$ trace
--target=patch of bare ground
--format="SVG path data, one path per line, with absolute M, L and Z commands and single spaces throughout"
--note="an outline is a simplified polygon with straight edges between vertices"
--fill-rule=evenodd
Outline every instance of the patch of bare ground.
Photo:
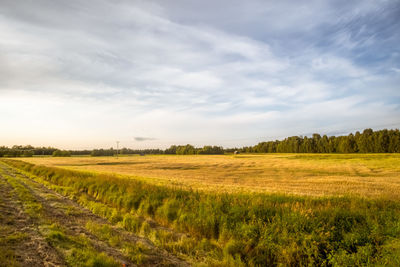
M 52 190 L 22 174 L 16 172 L 7 166 L 1 165 L 1 171 L 14 179 L 31 193 L 43 207 L 43 214 L 48 224 L 56 224 L 62 226 L 68 236 L 83 236 L 90 241 L 92 247 L 98 252 L 102 252 L 111 257 L 121 264 L 121 266 L 188 266 L 189 264 L 161 249 L 157 247 L 149 240 L 145 238 L 139 237 L 119 227 L 113 225 L 108 221 L 100 217 L 95 215 L 72 200 Z M 89 223 L 112 229 L 112 235 L 117 238 L 120 242 L 112 242 L 96 235 L 86 227 Z M 141 256 L 139 261 L 132 257 L 131 252 L 127 251 L 126 247 L 120 244 L 129 244 L 129 248 L 139 247 Z M 39 262 L 37 266 L 52 266 L 46 262 L 53 263 L 57 266 L 62 265 L 62 261 L 53 261 L 49 260 L 42 263 Z M 17 229 L 26 227 L 26 223 L 22 221 Z M 38 239 L 44 241 L 45 239 L 36 233 Z M 35 246 L 44 247 L 39 243 L 35 243 Z M 60 258 L 50 246 L 50 248 L 58 258 Z M 29 258 L 28 255 L 22 255 L 22 258 Z M 20 250 L 17 243 L 15 250 Z M 12 190 L 8 184 L 9 188 L 4 190 Z M 2 191 L 0 195 L 6 195 Z M 32 239 L 33 243 L 37 239 Z

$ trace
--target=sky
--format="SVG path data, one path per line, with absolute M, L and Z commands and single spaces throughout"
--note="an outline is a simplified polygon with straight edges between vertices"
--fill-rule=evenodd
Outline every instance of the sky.
M 164 148 L 173 144 L 216 145 L 227 147 L 239 147 L 296 135 L 310 135 L 315 132 L 330 135 L 339 135 L 366 129 L 400 128 L 400 0 L 311 1 L 221 0 L 217 1 L 177 0 L 110 1 L 94 0 L 0 0 L 0 145 L 17 145 L 52 146 L 68 149 L 115 148 L 117 140 L 123 148 Z

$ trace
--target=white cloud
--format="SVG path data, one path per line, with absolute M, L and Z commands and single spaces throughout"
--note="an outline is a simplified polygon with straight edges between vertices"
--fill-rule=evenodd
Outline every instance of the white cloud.
M 291 34 L 309 32 L 320 34 L 320 26 L 333 24 L 332 19 L 339 10 L 318 1 L 321 13 L 303 3 L 298 6 L 283 2 L 277 7 L 255 0 L 242 11 L 240 7 L 228 10 L 233 14 L 248 14 L 247 20 L 240 18 L 249 35 L 242 29 L 235 32 L 222 22 L 217 23 L 211 18 L 199 22 L 174 14 L 173 8 L 162 2 L 137 1 L 112 3 L 107 1 L 95 2 L 70 1 L 64 5 L 42 0 L 42 5 L 34 4 L 21 5 L 11 1 L 5 3 L 6 9 L 0 19 L 0 107 L 1 115 L 0 122 L 6 129 L 0 135 L 9 144 L 20 142 L 41 143 L 68 146 L 108 146 L 108 140 L 120 139 L 133 140 L 133 136 L 150 136 L 157 139 L 144 141 L 142 145 L 163 146 L 181 140 L 198 144 L 224 142 L 224 145 L 239 145 L 236 140 L 250 144 L 260 136 L 282 136 L 323 129 L 330 123 L 339 128 L 349 128 L 352 124 L 350 118 L 366 124 L 389 121 L 399 114 L 398 105 L 388 104 L 393 96 L 398 97 L 398 90 L 393 76 L 376 74 L 376 70 L 359 64 L 355 58 L 346 56 L 331 48 L 327 51 L 315 44 L 315 40 L 300 40 L 308 45 L 307 50 L 302 43 L 295 51 L 287 50 Z M 356 17 L 374 10 L 374 4 L 361 5 L 357 12 L 345 13 L 340 19 L 340 25 L 349 23 Z M 345 43 L 340 49 L 353 50 L 357 45 L 346 28 L 339 41 Z M 366 88 L 372 83 L 383 88 L 384 94 Z M 253 20 L 264 23 L 248 25 Z M 391 73 L 397 72 L 398 66 L 394 66 Z M 280 19 L 283 14 L 291 20 Z M 264 31 L 267 36 L 264 40 L 261 36 Z M 370 107 L 374 107 L 374 116 Z
M 327 73 L 330 75 L 339 77 L 340 78 L 346 77 L 351 78 L 359 78 L 363 76 L 367 76 L 368 72 L 364 69 L 360 67 L 355 66 L 352 62 L 347 59 L 336 56 L 327 55 L 329 56 L 324 55 L 324 56 L 313 59 L 312 64 L 313 69 L 318 72 Z

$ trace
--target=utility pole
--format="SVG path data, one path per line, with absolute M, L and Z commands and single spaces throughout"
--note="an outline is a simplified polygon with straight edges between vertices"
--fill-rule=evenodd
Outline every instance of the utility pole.
M 121 142 L 117 141 L 116 140 L 117 146 L 117 152 L 116 156 L 118 159 L 119 149 L 119 143 Z

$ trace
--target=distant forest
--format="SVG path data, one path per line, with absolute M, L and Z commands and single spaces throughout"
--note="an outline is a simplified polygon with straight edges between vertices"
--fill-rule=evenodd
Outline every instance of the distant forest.
M 386 129 L 377 131 L 370 129 L 365 129 L 362 133 L 358 132 L 344 136 L 332 136 L 322 135 L 315 133 L 311 137 L 303 136 L 293 136 L 281 140 L 262 142 L 254 146 L 238 148 L 229 148 L 225 149 L 219 146 L 205 146 L 201 148 L 197 148 L 189 144 L 182 146 L 173 145 L 165 150 L 157 149 L 135 149 L 123 148 L 118 151 L 120 155 L 138 154 L 142 155 L 149 154 L 174 154 L 183 155 L 206 154 L 217 154 L 232 153 L 236 151 L 240 153 L 400 153 L 400 133 L 399 129 L 391 130 Z M 74 155 L 109 156 L 113 156 L 118 153 L 114 148 L 107 149 L 81 150 L 61 150 L 51 147 L 34 147 L 29 145 L 27 146 L 14 146 L 10 148 L 4 146 L 0 147 L 0 157 L 28 157 L 36 155 L 51 155 L 57 157 L 64 157 Z
M 362 133 L 358 132 L 344 136 L 325 136 L 327 135 L 314 134 L 310 137 L 293 136 L 280 141 L 273 141 L 263 142 L 251 147 L 245 147 L 239 150 L 244 152 L 253 153 L 400 153 L 400 133 L 399 129 L 393 130 L 387 130 L 387 129 L 376 131 L 375 132 L 371 129 L 365 129 Z

